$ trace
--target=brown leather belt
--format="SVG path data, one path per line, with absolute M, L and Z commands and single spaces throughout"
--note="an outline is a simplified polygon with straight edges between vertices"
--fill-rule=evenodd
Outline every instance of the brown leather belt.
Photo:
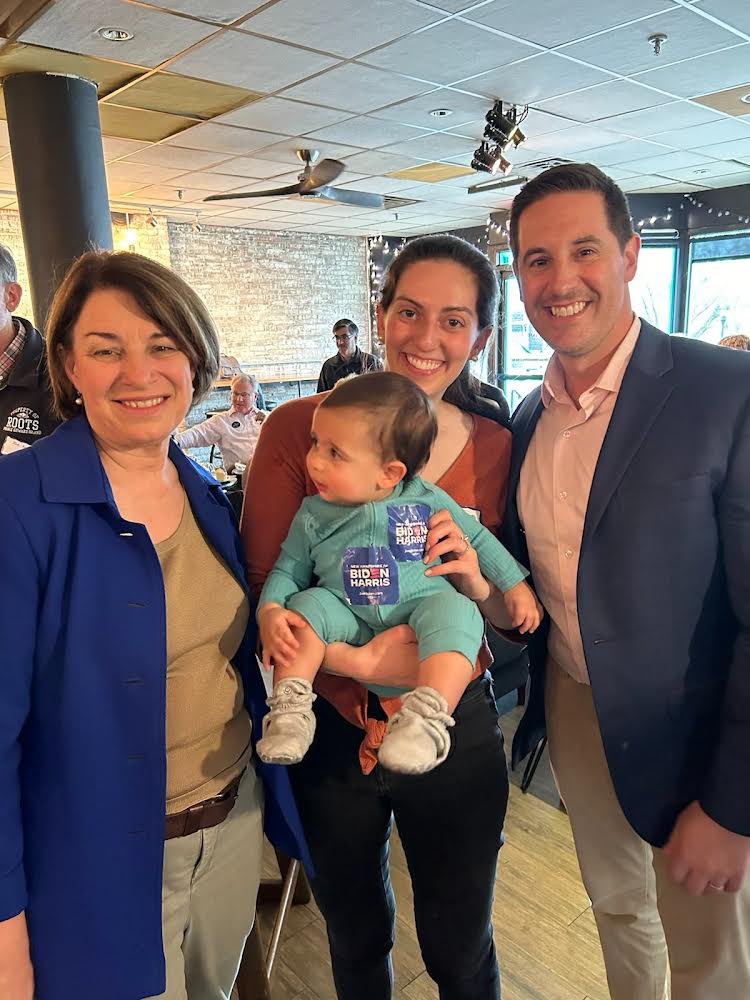
M 244 771 L 231 782 L 219 795 L 196 804 L 180 812 L 166 816 L 164 840 L 167 840 L 188 835 L 220 824 L 230 813 L 237 799 L 239 787 Z

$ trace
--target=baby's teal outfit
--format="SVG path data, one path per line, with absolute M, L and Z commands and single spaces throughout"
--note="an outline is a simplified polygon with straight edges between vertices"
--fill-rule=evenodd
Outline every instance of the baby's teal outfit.
M 417 635 L 420 661 L 437 652 L 459 651 L 474 665 L 483 637 L 484 621 L 475 603 L 461 594 L 443 577 L 426 577 L 423 558 L 429 518 L 438 511 L 446 508 L 476 551 L 483 576 L 505 592 L 529 575 L 491 533 L 439 488 L 416 477 L 398 485 L 386 499 L 353 506 L 332 503 L 315 496 L 305 498 L 294 519 L 278 559 L 263 588 L 259 606 L 271 601 L 301 614 L 325 644 L 340 641 L 363 646 L 378 632 L 399 624 L 409 624 Z M 310 588 L 313 577 L 318 579 L 318 586 Z

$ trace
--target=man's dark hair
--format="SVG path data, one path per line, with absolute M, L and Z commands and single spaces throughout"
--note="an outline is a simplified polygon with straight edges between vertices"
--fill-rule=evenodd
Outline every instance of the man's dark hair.
M 520 218 L 524 210 L 547 196 L 560 193 L 583 192 L 598 192 L 603 198 L 609 227 L 622 250 L 634 234 L 627 199 L 618 185 L 596 166 L 588 163 L 573 163 L 554 166 L 543 172 L 525 184 L 512 202 L 509 226 L 509 239 L 514 258 L 518 260 L 519 249 L 518 242 Z
M 335 323 L 333 327 L 334 336 L 338 330 L 346 329 L 348 333 L 355 336 L 359 333 L 359 329 L 356 323 L 346 318 L 342 318 Z
M 403 462 L 407 470 L 404 481 L 412 479 L 427 462 L 437 433 L 437 420 L 432 403 L 423 391 L 407 377 L 396 373 L 385 371 L 349 377 L 339 381 L 335 387 L 319 404 L 319 408 L 328 410 L 350 408 L 361 410 L 367 419 L 377 442 L 383 461 L 397 460 Z

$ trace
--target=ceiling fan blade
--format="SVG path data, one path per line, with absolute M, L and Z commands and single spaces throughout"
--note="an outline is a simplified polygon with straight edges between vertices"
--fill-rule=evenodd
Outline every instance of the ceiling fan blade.
M 312 196 L 324 198 L 339 203 L 365 208 L 382 209 L 385 203 L 383 195 L 372 193 L 325 186 L 311 192 Z
M 230 193 L 209 195 L 202 200 L 205 202 L 220 201 L 249 198 L 255 198 L 291 195 L 300 193 L 302 188 L 300 183 L 295 184 L 273 189 L 259 191 Z
M 333 159 L 323 159 L 312 167 L 300 183 L 300 193 L 304 194 L 310 192 L 316 188 L 320 188 L 329 184 L 341 174 L 345 167 L 343 162 Z

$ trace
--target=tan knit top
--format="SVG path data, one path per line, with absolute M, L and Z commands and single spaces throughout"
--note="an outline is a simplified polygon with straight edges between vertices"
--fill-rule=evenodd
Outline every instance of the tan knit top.
M 249 603 L 241 586 L 205 539 L 186 499 L 182 520 L 175 533 L 155 546 L 162 569 L 165 587 L 167 622 L 166 735 L 167 757 L 167 814 L 175 813 L 217 794 L 246 767 L 250 754 L 251 721 L 244 706 L 242 680 L 231 662 L 243 638 L 249 615 Z

